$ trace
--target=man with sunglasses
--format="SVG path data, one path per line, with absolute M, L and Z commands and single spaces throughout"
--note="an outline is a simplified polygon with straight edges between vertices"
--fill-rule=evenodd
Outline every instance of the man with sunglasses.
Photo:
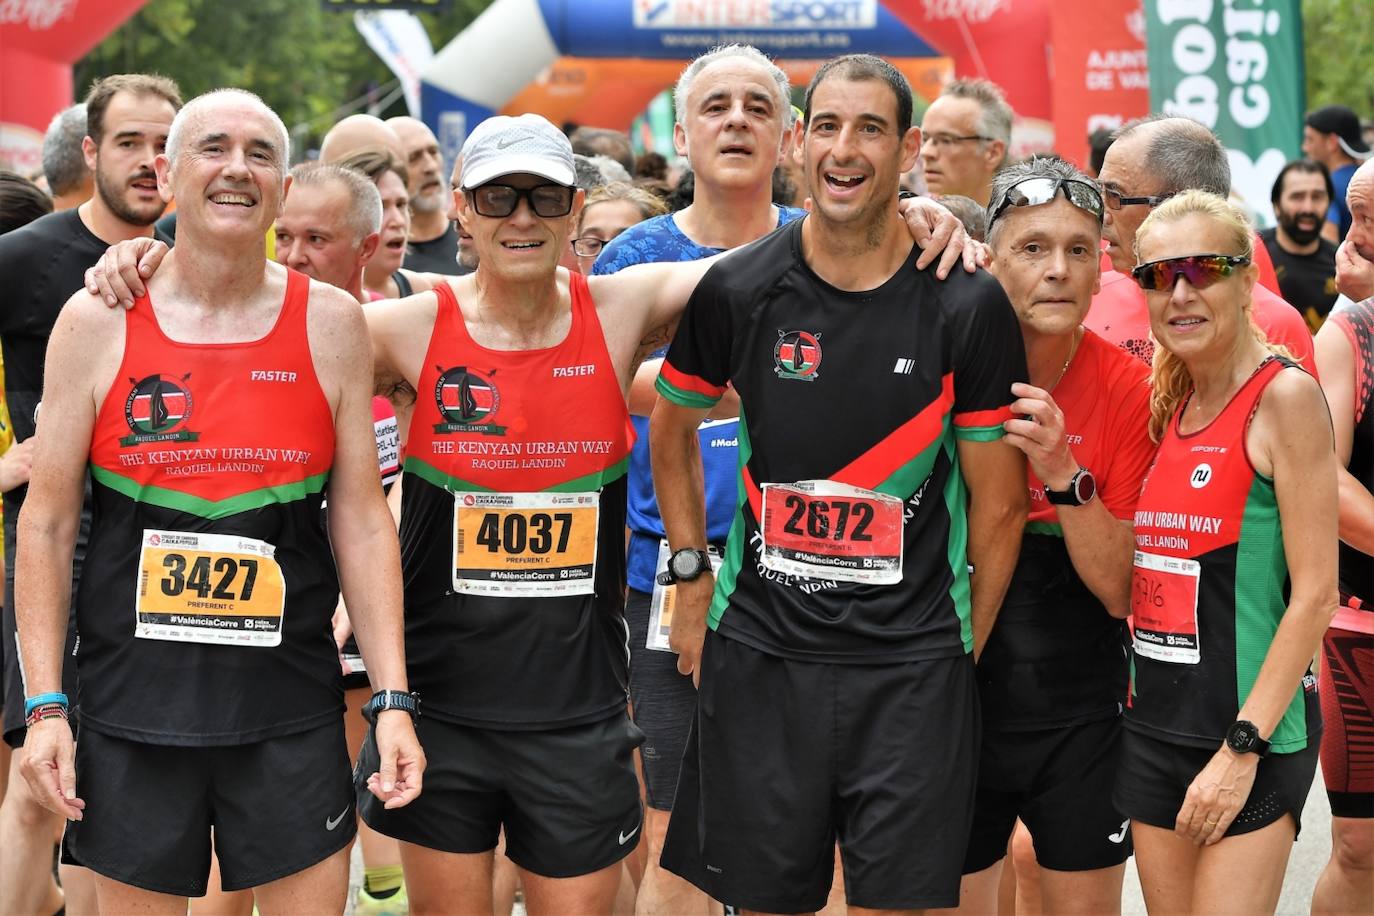
M 1112 269 L 1106 272 L 1086 320 L 1087 327 L 1148 364 L 1155 352 L 1144 295 L 1129 275 L 1136 262 L 1134 247 L 1136 230 L 1154 207 L 1184 190 L 1200 189 L 1225 197 L 1231 192 L 1231 173 L 1225 150 L 1216 136 L 1204 126 L 1187 118 L 1154 115 L 1131 122 L 1120 129 L 1106 154 L 1100 176 L 1106 207 L 1103 232 Z M 1273 342 L 1285 345 L 1308 372 L 1315 372 L 1311 335 L 1301 314 L 1277 294 L 1278 285 L 1264 247 L 1257 238 L 1255 252 L 1268 266 L 1268 280 L 1263 267 L 1253 294 L 1253 319 Z
M 1124 618 L 1129 614 L 1133 545 L 1131 527 L 1135 503 L 1155 448 L 1148 438 L 1148 368 L 1081 325 L 1098 285 L 1103 200 L 1096 184 L 1063 160 L 1039 158 L 1004 168 L 994 180 L 989 217 L 990 271 L 1000 280 L 1022 324 L 1030 383 L 1012 385 L 1014 419 L 1005 422 L 1006 439 L 1029 459 L 1031 508 L 1011 584 L 976 670 L 984 725 L 972 834 L 964 864 L 961 912 L 993 913 L 1009 838 L 1019 817 L 1032 834 L 1046 912 L 1119 913 L 1124 863 L 1131 852 L 1130 831 L 1111 801 L 1127 676 Z

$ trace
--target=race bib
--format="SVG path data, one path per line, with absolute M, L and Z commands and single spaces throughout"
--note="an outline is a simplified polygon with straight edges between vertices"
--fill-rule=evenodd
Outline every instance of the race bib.
M 462 492 L 455 494 L 453 578 L 454 592 L 512 597 L 540 597 L 593 594 L 599 512 L 599 493 L 482 493 Z
M 669 640 L 676 595 L 676 585 L 663 586 L 656 578 L 651 598 L 650 613 L 646 645 L 647 649 L 671 652 Z M 655 569 L 656 573 L 666 570 L 671 549 L 666 539 L 661 539 L 658 557 Z M 712 548 L 709 553 L 712 574 L 716 573 L 723 563 L 723 558 Z
M 902 580 L 903 537 L 903 504 L 899 498 L 823 479 L 786 484 L 764 484 L 762 489 L 763 515 L 761 522 L 764 567 L 774 571 L 807 578 L 880 585 L 896 584 Z
M 283 573 L 275 558 L 275 546 L 262 541 L 233 535 L 144 530 L 136 586 L 136 638 L 199 643 L 270 647 L 280 645 L 286 588 Z
M 1200 643 L 1197 613 L 1200 564 L 1195 560 L 1163 556 L 1135 551 L 1131 601 L 1134 632 L 1134 650 L 1138 655 L 1164 662 L 1179 664 L 1197 664 L 1200 660 Z

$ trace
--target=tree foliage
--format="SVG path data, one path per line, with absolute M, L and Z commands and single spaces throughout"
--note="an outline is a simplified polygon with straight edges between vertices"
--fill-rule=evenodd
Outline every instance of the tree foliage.
M 78 63 L 74 73 L 78 96 L 97 78 L 120 72 L 157 72 L 176 79 L 186 99 L 214 88 L 236 86 L 258 93 L 295 133 L 298 126 L 307 124 L 310 137 L 316 141 L 332 123 L 340 106 L 392 81 L 393 75 L 360 37 L 350 13 L 326 10 L 318 0 L 151 0 L 134 16 Z M 440 14 L 419 13 L 437 51 L 476 17 L 491 0 L 455 0 L 450 11 Z M 398 100 L 379 114 L 383 116 L 406 114 L 403 100 Z
M 1334 103 L 1346 105 L 1366 120 L 1374 115 L 1374 30 L 1370 24 L 1370 0 L 1302 0 L 1308 105 L 1310 109 Z

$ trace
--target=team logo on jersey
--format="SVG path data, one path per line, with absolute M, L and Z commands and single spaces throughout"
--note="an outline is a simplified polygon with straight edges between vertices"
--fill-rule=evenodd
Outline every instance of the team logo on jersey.
M 1213 472 L 1209 464 L 1205 463 L 1201 463 L 1192 470 L 1188 481 L 1193 489 L 1201 489 L 1208 485 L 1212 478 Z
M 131 389 L 125 401 L 125 417 L 132 434 L 118 441 L 123 448 L 153 442 L 178 442 L 198 440 L 200 434 L 183 428 L 192 413 L 193 399 L 187 384 L 190 377 L 188 373 L 180 378 L 164 374 L 151 375 L 139 380 L 129 379 Z
M 818 370 L 822 357 L 819 335 L 797 330 L 799 331 L 779 331 L 779 337 L 774 349 L 775 371 L 779 378 L 812 381 L 818 377 Z
M 434 432 L 438 434 L 461 432 L 491 435 L 505 435 L 506 427 L 486 422 L 498 412 L 501 400 L 499 392 L 488 376 L 495 372 L 483 376 L 465 365 L 445 370 L 437 366 L 441 373 L 436 385 L 434 395 L 439 412 L 445 422 L 435 424 Z

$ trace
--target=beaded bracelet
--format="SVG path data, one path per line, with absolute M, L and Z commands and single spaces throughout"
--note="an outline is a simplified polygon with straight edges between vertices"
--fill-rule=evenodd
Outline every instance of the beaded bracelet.
M 68 720 L 68 713 L 66 707 L 58 703 L 52 702 L 41 704 L 30 710 L 25 720 L 25 727 L 31 727 L 41 720 L 56 718 Z

